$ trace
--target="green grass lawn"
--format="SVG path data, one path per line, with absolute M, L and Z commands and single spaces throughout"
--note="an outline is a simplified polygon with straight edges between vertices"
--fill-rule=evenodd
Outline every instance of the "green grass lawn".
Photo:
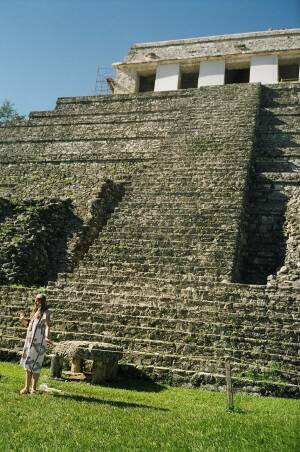
M 48 378 L 48 370 L 43 370 L 40 382 L 64 391 L 64 395 L 51 395 L 47 394 L 20 396 L 19 391 L 23 384 L 23 370 L 16 364 L 0 362 L 0 451 L 132 451 L 300 451 L 300 400 L 255 397 L 243 395 L 235 395 L 236 413 L 226 413 L 226 395 L 197 389 L 166 387 L 138 380 L 123 382 L 110 386 L 95 386 L 85 383 L 54 381 Z

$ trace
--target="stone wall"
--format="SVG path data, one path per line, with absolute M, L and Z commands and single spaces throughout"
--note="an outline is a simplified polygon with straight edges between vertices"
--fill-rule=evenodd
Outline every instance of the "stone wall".
M 27 285 L 39 285 L 46 284 L 48 280 L 53 278 L 61 264 L 66 258 L 65 254 L 67 247 L 66 243 L 69 235 L 77 228 L 81 220 L 73 215 L 71 202 L 51 199 L 36 201 L 28 199 L 18 203 L 12 203 L 4 199 L 0 199 L 0 212 L 1 217 L 0 228 L 1 247 L 0 252 L 0 284 L 19 283 Z
M 124 193 L 124 187 L 120 184 L 115 184 L 110 180 L 104 180 L 97 197 L 87 200 L 88 209 L 86 215 L 78 216 L 74 211 L 74 206 L 71 199 L 54 199 L 50 198 L 36 199 L 23 199 L 18 201 L 0 198 L 0 237 L 1 241 L 0 256 L 0 284 L 23 284 L 28 286 L 45 285 L 48 281 L 56 279 L 59 272 L 71 271 L 78 263 L 108 220 L 111 214 Z M 48 194 L 45 190 L 44 195 Z

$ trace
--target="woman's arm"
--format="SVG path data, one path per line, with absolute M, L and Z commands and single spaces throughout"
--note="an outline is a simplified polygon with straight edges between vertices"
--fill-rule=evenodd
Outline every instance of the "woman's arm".
M 45 333 L 45 339 L 49 345 L 53 345 L 53 343 L 50 338 L 49 336 L 50 334 L 50 315 L 48 311 L 46 315 L 46 319 L 45 324 L 46 324 Z
M 29 323 L 29 319 L 25 318 L 24 313 L 22 310 L 19 314 L 19 320 L 22 326 L 26 328 L 27 328 Z

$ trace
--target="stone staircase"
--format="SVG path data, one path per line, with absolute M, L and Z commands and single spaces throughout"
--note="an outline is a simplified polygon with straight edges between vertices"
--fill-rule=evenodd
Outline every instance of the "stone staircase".
M 84 290 L 58 287 L 48 288 L 53 320 L 53 339 L 58 340 L 88 340 L 103 341 L 124 347 L 125 354 L 123 362 L 137 366 L 156 378 L 172 381 L 181 384 L 208 374 L 215 377 L 224 375 L 224 357 L 230 355 L 236 384 L 249 386 L 255 382 L 256 392 L 260 382 L 276 387 L 275 393 L 280 394 L 280 386 L 296 391 L 294 385 L 299 385 L 298 336 L 295 330 L 295 315 L 287 313 L 287 305 L 294 313 L 298 303 L 291 294 L 284 291 L 274 299 L 261 287 L 232 284 L 197 284 L 191 282 L 165 281 L 156 278 L 144 280 L 137 275 L 135 283 L 111 281 L 106 284 L 96 281 L 94 287 L 86 283 Z M 22 344 L 21 336 L 25 332 L 19 327 L 16 317 L 17 310 L 25 306 L 15 297 L 16 289 L 7 288 L 6 300 L 1 317 L 3 343 L 4 348 L 19 350 Z
M 294 210 L 298 203 L 290 209 L 288 204 L 292 199 L 300 200 L 300 192 L 300 83 L 264 86 L 262 90 L 262 101 L 257 131 L 257 137 L 253 171 L 248 203 L 248 239 L 245 245 L 246 251 L 243 265 L 245 271 L 241 281 L 248 283 L 260 284 L 267 283 L 267 275 L 275 275 L 280 268 L 288 263 L 295 266 L 298 260 L 300 267 L 300 255 L 289 249 L 289 243 L 293 240 L 299 241 L 299 235 L 292 238 L 289 230 L 290 216 L 294 214 Z M 292 279 L 300 281 L 300 270 L 290 268 L 285 277 L 287 285 L 291 285 Z
M 257 392 L 279 394 L 299 394 L 298 342 L 296 325 L 299 308 L 299 291 L 289 288 L 277 290 L 265 286 L 231 283 L 238 269 L 239 257 L 249 171 L 254 145 L 256 121 L 260 98 L 260 87 L 253 85 L 227 86 L 194 90 L 102 98 L 61 98 L 53 112 L 31 113 L 31 120 L 18 128 L 0 130 L 6 181 L 16 181 L 15 169 L 5 163 L 13 160 L 22 174 L 10 191 L 24 194 L 24 172 L 29 165 L 42 171 L 45 179 L 38 193 L 43 193 L 47 184 L 47 171 L 63 181 L 62 173 L 72 178 L 72 194 L 80 209 L 84 209 L 85 198 L 73 189 L 76 183 L 82 187 L 82 174 L 87 176 L 84 194 L 91 193 L 98 172 L 117 181 L 125 181 L 125 195 L 105 226 L 73 273 L 60 275 L 57 281 L 46 287 L 53 320 L 53 339 L 58 340 L 91 340 L 108 342 L 124 348 L 123 366 L 136 366 L 153 377 L 179 384 L 224 384 L 225 357 L 230 356 L 236 385 Z M 33 290 L 2 286 L 1 291 L 1 345 L 3 357 L 21 349 L 24 332 L 17 322 L 17 311 L 29 305 Z M 255 155 L 257 167 L 266 164 L 266 159 Z M 78 179 L 74 178 L 71 171 L 78 171 Z M 17 154 L 16 147 L 23 152 Z

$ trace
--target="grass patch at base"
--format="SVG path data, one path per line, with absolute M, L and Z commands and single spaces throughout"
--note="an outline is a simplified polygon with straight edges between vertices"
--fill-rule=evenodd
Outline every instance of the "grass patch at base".
M 48 371 L 43 369 L 40 382 L 63 391 L 64 395 L 18 395 L 23 385 L 24 370 L 16 364 L 0 362 L 0 452 L 37 450 L 44 451 L 171 451 L 269 451 L 276 452 L 300 450 L 300 400 L 256 397 L 239 394 L 235 396 L 236 412 L 226 413 L 226 394 L 202 390 L 162 386 L 140 380 L 121 381 L 111 386 L 95 386 L 85 383 L 75 383 L 50 380 Z

